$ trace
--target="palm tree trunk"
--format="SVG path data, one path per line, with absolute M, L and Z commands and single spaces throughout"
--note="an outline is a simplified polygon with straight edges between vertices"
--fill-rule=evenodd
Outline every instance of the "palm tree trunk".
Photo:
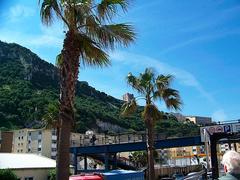
M 144 121 L 147 122 L 148 122 L 147 125 L 147 149 L 148 165 L 148 180 L 155 180 L 155 176 L 154 161 L 154 154 L 153 156 L 154 150 L 154 135 L 152 123 L 150 118 L 149 120 Z
M 70 134 L 74 119 L 74 111 L 73 111 L 75 92 L 75 85 L 77 80 L 79 65 L 79 49 L 77 48 L 76 41 L 74 37 L 74 31 L 69 30 L 66 35 L 64 42 L 62 53 L 62 61 L 60 65 L 60 99 L 59 97 L 60 105 L 60 112 L 59 116 L 60 124 L 59 141 L 58 146 L 59 144 L 57 155 L 57 180 L 69 180 L 69 173 L 70 157 L 69 153 L 70 143 Z
M 58 126 L 56 129 L 57 143 L 56 144 L 58 150 L 59 144 L 59 140 L 60 128 Z

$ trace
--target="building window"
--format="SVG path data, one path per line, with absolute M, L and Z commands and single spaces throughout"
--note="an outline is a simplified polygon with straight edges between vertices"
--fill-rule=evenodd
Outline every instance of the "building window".
M 23 135 L 21 138 L 23 139 Z
M 20 137 L 17 138 L 20 140 Z
M 39 135 L 42 134 L 41 130 L 40 132 L 39 130 Z
M 25 177 L 24 180 L 34 180 L 34 178 L 32 177 Z
M 41 148 L 38 148 L 38 151 L 41 151 Z
M 52 130 L 52 135 L 56 135 L 56 130 Z
M 51 159 L 56 159 L 56 156 L 51 156 Z

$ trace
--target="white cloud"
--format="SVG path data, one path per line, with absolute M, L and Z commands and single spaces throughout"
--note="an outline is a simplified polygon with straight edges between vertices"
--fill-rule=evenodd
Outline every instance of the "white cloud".
M 63 44 L 63 39 L 58 37 L 52 36 L 45 34 L 42 35 L 34 37 L 34 39 L 29 40 L 28 44 L 34 45 L 37 46 L 50 46 L 61 47 L 62 42 Z
M 174 75 L 177 81 L 183 85 L 191 87 L 197 90 L 201 96 L 205 98 L 206 100 L 206 104 L 209 103 L 213 106 L 217 108 L 218 110 L 213 113 L 211 117 L 216 121 L 223 121 L 227 119 L 227 116 L 223 109 L 219 106 L 217 102 L 214 98 L 210 93 L 206 91 L 199 81 L 196 78 L 193 74 L 183 69 L 173 66 L 170 65 L 153 58 L 141 55 L 120 51 L 116 51 L 116 52 L 111 54 L 111 56 L 112 60 L 127 66 L 135 67 L 136 69 L 141 68 L 149 67 L 154 67 L 155 70 L 162 74 L 170 74 Z M 161 109 L 166 110 L 164 105 L 163 107 L 162 105 Z
M 213 120 L 217 122 L 222 121 L 226 121 L 227 120 L 227 116 L 224 111 L 223 109 L 218 109 L 220 110 L 215 111 L 212 115 Z
M 11 21 L 18 21 L 20 19 L 27 17 L 34 16 L 35 12 L 36 12 L 34 8 L 33 10 L 33 8 L 21 5 L 16 5 L 12 7 L 11 7 L 9 11 L 9 17 Z
M 18 43 L 25 46 L 29 47 L 34 46 L 39 48 L 42 47 L 53 47 L 62 48 L 62 45 L 64 37 L 64 33 L 63 32 L 64 30 L 61 24 L 57 23 L 49 27 L 47 27 L 43 25 L 40 26 L 40 32 L 36 34 L 35 33 L 33 34 L 29 33 L 27 34 L 23 32 L 19 31 L 10 30 L 6 28 L 0 28 L 0 40 L 8 42 L 13 42 Z
M 116 52 L 111 54 L 111 58 L 116 61 L 120 62 L 123 64 L 129 65 L 137 67 L 150 67 L 148 66 L 154 67 L 154 69 L 160 73 L 166 74 L 170 74 L 174 75 L 177 81 L 182 84 L 186 86 L 194 87 L 197 91 L 211 103 L 215 106 L 217 104 L 213 97 L 205 90 L 195 77 L 194 75 L 187 71 L 183 69 L 178 68 L 162 62 L 156 59 L 149 57 L 136 54 L 119 51 Z
M 44 33 L 38 35 L 32 34 L 25 34 L 18 32 L 0 29 L 0 40 L 4 41 L 9 43 L 10 42 L 18 43 L 25 46 L 29 47 L 33 46 L 38 47 L 57 47 L 61 48 L 62 46 L 63 38 L 61 38 L 61 36 L 56 34 L 55 36 L 50 34 Z
M 229 30 L 216 33 L 217 32 L 215 32 L 211 34 L 197 36 L 191 39 L 189 39 L 185 41 L 177 43 L 160 51 L 160 54 L 165 54 L 175 50 L 181 48 L 194 44 L 204 42 L 213 40 L 224 37 L 231 35 L 240 34 L 240 30 L 238 29 L 232 29 L 234 30 Z

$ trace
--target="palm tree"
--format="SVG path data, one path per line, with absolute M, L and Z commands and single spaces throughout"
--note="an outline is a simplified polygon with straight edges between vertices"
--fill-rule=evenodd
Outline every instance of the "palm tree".
M 45 128 L 48 129 L 52 129 L 56 130 L 57 140 L 57 148 L 58 146 L 58 142 L 60 141 L 58 141 L 60 125 L 59 118 L 59 105 L 58 101 L 54 101 L 50 103 L 49 103 L 45 112 L 44 116 L 42 118 L 44 125 Z
M 93 65 L 102 67 L 110 64 L 110 62 L 107 50 L 111 49 L 112 50 L 118 45 L 128 46 L 132 42 L 135 40 L 135 34 L 132 26 L 124 23 L 113 23 L 113 18 L 116 17 L 118 10 L 122 9 L 126 13 L 129 4 L 128 0 L 38 0 L 41 5 L 40 15 L 43 23 L 50 26 L 57 17 L 60 21 L 64 23 L 65 27 L 65 38 L 63 44 L 63 48 L 57 57 L 59 65 L 60 77 L 60 111 L 59 115 L 60 125 L 59 144 L 57 162 L 57 179 L 67 180 L 69 176 L 69 149 L 70 143 L 69 141 L 71 128 L 74 121 L 74 112 L 73 110 L 75 94 L 75 85 L 77 81 L 79 72 L 79 65 Z
M 180 97 L 178 91 L 171 88 L 170 87 L 173 76 L 169 75 L 160 75 L 156 76 L 152 69 L 146 68 L 145 72 L 141 73 L 139 77 L 135 77 L 132 73 L 129 73 L 127 77 L 127 82 L 132 88 L 138 92 L 140 96 L 136 98 L 134 98 L 129 102 L 124 103 L 122 107 L 122 115 L 128 115 L 136 111 L 137 105 L 137 100 L 142 99 L 144 100 L 146 104 L 142 113 L 143 118 L 146 126 L 147 134 L 147 141 L 148 163 L 148 179 L 150 180 L 155 179 L 154 164 L 154 127 L 156 120 L 161 119 L 161 114 L 162 114 L 154 103 L 155 100 L 163 101 L 168 109 L 173 109 L 177 110 L 180 109 L 181 103 Z
M 54 102 L 49 103 L 45 111 L 45 113 L 42 118 L 44 125 L 45 128 L 48 129 L 58 129 L 59 127 L 59 103 L 56 101 L 52 101 Z

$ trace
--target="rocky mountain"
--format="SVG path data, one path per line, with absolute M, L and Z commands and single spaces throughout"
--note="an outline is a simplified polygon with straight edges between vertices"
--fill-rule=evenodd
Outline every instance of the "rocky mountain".
M 14 43 L 6 43 L 0 41 L 0 127 L 10 128 L 39 126 L 39 125 L 49 103 L 58 99 L 59 86 L 58 85 L 58 69 L 52 64 L 48 63 L 26 48 Z M 121 129 L 130 129 L 143 130 L 143 124 L 139 117 L 125 118 L 119 117 L 120 108 L 122 104 L 122 101 L 97 90 L 93 87 L 89 86 L 87 82 L 78 82 L 76 86 L 77 88 L 76 95 L 76 131 L 84 131 L 90 128 L 99 129 L 101 130 L 101 124 L 95 122 L 105 122 L 123 127 Z
M 0 128 L 14 129 L 27 127 L 30 128 L 37 128 L 42 127 L 42 118 L 45 113 L 46 115 L 48 104 L 58 101 L 59 89 L 59 77 L 57 67 L 43 60 L 28 49 L 17 44 L 13 43 L 0 42 Z M 144 107 L 139 107 L 137 112 L 133 116 L 126 118 L 120 117 L 120 109 L 122 105 L 122 101 L 97 90 L 93 87 L 89 86 L 87 82 L 82 82 L 78 81 L 76 87 L 75 112 L 75 124 L 74 131 L 79 132 L 84 132 L 90 129 L 97 131 L 104 132 L 140 131 L 145 129 L 144 124 L 141 118 L 141 112 Z M 165 114 L 163 120 L 158 122 L 156 125 L 156 131 L 161 133 L 165 132 L 167 136 L 176 136 L 193 135 L 199 133 L 199 127 L 190 123 L 184 123 L 178 122 L 174 116 Z

